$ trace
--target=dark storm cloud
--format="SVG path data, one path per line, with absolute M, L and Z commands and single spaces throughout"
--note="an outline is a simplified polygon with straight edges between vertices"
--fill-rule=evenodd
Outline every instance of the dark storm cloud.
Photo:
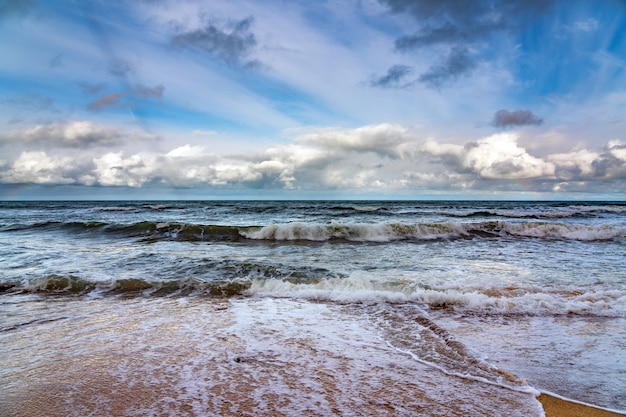
M 504 10 L 498 11 L 499 2 L 446 0 L 433 1 L 427 0 L 382 0 L 382 3 L 387 4 L 394 13 L 405 13 L 415 18 L 421 27 L 415 34 L 403 36 L 396 40 L 395 47 L 399 50 L 405 50 L 443 43 L 450 43 L 454 44 L 470 42 L 493 31 L 505 29 L 507 25 L 502 18 Z M 503 8 L 507 8 L 506 3 Z
M 443 43 L 457 44 L 471 42 L 500 30 L 511 30 L 517 28 L 528 19 L 549 6 L 554 1 L 550 0 L 445 0 L 379 0 L 388 6 L 392 12 L 400 14 L 407 14 L 415 18 L 419 26 L 418 31 L 414 34 L 401 37 L 396 42 L 396 48 L 401 50 L 426 46 Z
M 458 77 L 472 70 L 475 65 L 470 57 L 466 48 L 455 47 L 451 50 L 449 55 L 442 64 L 433 66 L 426 72 L 420 75 L 419 80 L 421 82 L 432 88 L 439 88 L 448 82 L 456 80 Z
M 220 28 L 213 23 L 209 23 L 204 27 L 200 29 L 180 34 L 174 37 L 171 42 L 173 46 L 182 47 L 192 47 L 200 49 L 209 53 L 221 59 L 230 65 L 256 66 L 255 61 L 246 61 L 247 57 L 257 45 L 257 41 L 255 35 L 249 31 L 254 19 L 249 17 L 242 20 L 228 23 L 225 28 Z
M 87 109 L 94 111 L 99 111 L 105 108 L 115 106 L 118 104 L 124 95 L 120 93 L 108 93 L 103 95 L 97 99 L 88 104 Z
M 496 127 L 522 126 L 527 125 L 539 125 L 543 123 L 543 119 L 538 117 L 528 110 L 518 110 L 511 112 L 507 110 L 503 109 L 496 112 L 492 121 L 492 125 Z
M 394 41 L 395 51 L 407 53 L 417 49 L 438 46 L 449 46 L 452 51 L 444 64 L 434 65 L 425 73 L 418 77 L 420 81 L 432 87 L 440 88 L 449 81 L 470 70 L 474 65 L 465 48 L 498 33 L 514 31 L 523 25 L 539 12 L 551 5 L 555 0 L 484 0 L 378 0 L 394 13 L 408 15 L 417 23 L 415 32 L 401 36 Z
M 390 67 L 386 75 L 380 76 L 375 76 L 370 80 L 369 85 L 373 87 L 388 88 L 404 88 L 409 86 L 413 83 L 411 81 L 407 82 L 405 80 L 408 75 L 412 73 L 412 68 L 408 66 L 404 65 L 395 65 Z
M 465 32 L 456 26 L 447 23 L 442 26 L 433 28 L 429 27 L 424 28 L 419 34 L 403 36 L 397 39 L 394 43 L 396 50 L 404 52 L 410 50 L 437 44 L 460 44 L 469 43 L 481 36 L 481 30 L 477 28 L 471 32 Z M 482 32 L 485 32 L 484 27 Z

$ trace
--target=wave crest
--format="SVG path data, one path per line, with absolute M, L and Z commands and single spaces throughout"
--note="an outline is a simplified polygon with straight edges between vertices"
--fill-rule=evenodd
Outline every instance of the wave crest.
M 292 241 L 300 240 L 317 241 L 343 240 L 369 242 L 387 242 L 401 240 L 424 240 L 466 238 L 483 238 L 509 236 L 547 239 L 554 240 L 574 240 L 585 241 L 610 240 L 626 237 L 626 228 L 622 228 L 605 225 L 599 226 L 541 222 L 519 223 L 495 221 L 491 222 L 461 223 L 430 223 L 408 224 L 396 223 L 374 224 L 354 224 L 350 225 L 338 224 L 316 224 L 294 223 L 278 225 L 270 225 L 254 230 L 243 230 L 238 233 L 249 239 L 261 240 Z
M 213 281 L 209 282 L 188 278 L 164 281 L 134 278 L 128 279 L 115 279 L 107 281 L 91 281 L 71 275 L 66 276 L 53 274 L 21 284 L 15 283 L 0 283 L 0 293 L 33 293 L 45 295 L 78 295 L 109 296 L 113 295 L 130 296 L 152 296 L 189 295 L 234 296 L 242 293 L 249 288 L 251 283 L 249 279 Z
M 331 278 L 312 283 L 296 283 L 273 279 L 252 281 L 250 288 L 246 290 L 246 294 L 254 296 L 287 297 L 329 301 L 344 303 L 375 303 L 384 302 L 398 304 L 413 303 L 437 310 L 442 309 L 477 314 L 565 315 L 570 314 L 609 317 L 626 317 L 626 291 L 609 290 L 599 291 L 588 291 L 572 288 L 555 290 L 530 287 L 480 287 L 472 288 L 423 286 L 403 280 L 392 281 L 386 280 L 379 280 L 366 273 L 353 273 L 350 277 L 338 279 Z
M 229 242 L 262 241 L 287 242 L 300 241 L 320 242 L 333 241 L 368 242 L 382 243 L 395 241 L 513 237 L 555 240 L 597 241 L 621 239 L 626 238 L 626 227 L 607 225 L 581 224 L 541 221 L 496 221 L 417 223 L 412 224 L 395 222 L 381 223 L 307 223 L 299 222 L 258 226 L 209 225 L 172 222 L 145 221 L 128 224 L 114 224 L 99 222 L 65 222 L 52 221 L 30 225 L 11 225 L 0 228 L 2 232 L 49 230 L 78 234 L 85 233 L 136 238 L 148 243 L 165 240 L 196 242 Z

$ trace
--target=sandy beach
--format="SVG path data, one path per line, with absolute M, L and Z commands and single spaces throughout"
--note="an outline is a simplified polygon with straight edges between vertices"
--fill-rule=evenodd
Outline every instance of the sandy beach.
M 547 417 L 611 417 L 624 416 L 626 414 L 613 412 L 580 404 L 562 399 L 546 394 L 541 394 L 538 398 L 544 409 Z
M 349 316 L 347 310 L 319 303 L 308 303 L 282 299 L 250 299 L 207 304 L 206 300 L 153 299 L 75 301 L 58 299 L 52 307 L 61 319 L 5 331 L 0 365 L 5 369 L 0 381 L 5 388 L 0 403 L 0 415 L 22 416 L 45 415 L 50 417 L 95 415 L 216 416 L 481 416 L 487 414 L 525 417 L 541 415 L 541 408 L 532 391 L 515 384 L 510 386 L 455 374 L 417 360 L 404 351 L 391 347 L 360 316 Z
M 4 333 L 4 347 L 13 346 L 2 355 L 4 393 L 0 401 L 0 415 L 23 416 L 43 415 L 51 417 L 95 415 L 220 416 L 479 416 L 484 415 L 541 416 L 543 406 L 547 417 L 606 417 L 620 414 L 565 401 L 542 393 L 537 399 L 533 392 L 514 385 L 508 387 L 443 371 L 386 345 L 357 317 L 346 317 L 348 311 L 320 304 L 281 299 L 238 300 L 207 304 L 206 300 L 131 299 L 83 301 L 58 300 L 51 306 L 61 319 L 43 322 L 37 326 L 18 327 Z M 338 314 L 342 314 L 343 322 L 337 323 Z

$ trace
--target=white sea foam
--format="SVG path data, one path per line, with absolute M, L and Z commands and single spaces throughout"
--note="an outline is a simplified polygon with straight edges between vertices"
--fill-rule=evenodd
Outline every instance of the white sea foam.
M 470 365 L 480 363 L 465 356 L 452 360 L 469 373 L 453 372 L 451 364 L 435 364 L 424 360 L 410 346 L 424 346 L 424 341 L 407 331 L 408 340 L 399 348 L 383 336 L 394 332 L 393 326 L 378 328 L 378 322 L 359 311 L 330 304 L 280 299 L 236 299 L 216 306 L 201 300 L 159 298 L 148 301 L 139 299 L 125 300 L 110 299 L 89 301 L 65 300 L 37 313 L 63 315 L 63 320 L 15 330 L 6 335 L 0 349 L 0 380 L 9 381 L 0 400 L 0 414 L 20 416 L 39 415 L 63 416 L 108 415 L 176 416 L 185 414 L 233 416 L 316 415 L 354 415 L 356 409 L 363 415 L 463 415 L 476 417 L 491 413 L 523 417 L 543 415 L 530 387 L 518 381 L 498 383 L 499 373 L 492 367 L 473 369 Z M 412 329 L 430 331 L 414 321 L 406 324 Z
M 510 287 L 500 285 L 492 286 L 461 286 L 449 283 L 435 286 L 424 286 L 405 280 L 390 281 L 362 272 L 355 272 L 348 277 L 325 279 L 315 283 L 294 283 L 276 279 L 254 280 L 247 293 L 253 296 L 288 297 L 349 303 L 375 303 L 379 302 L 398 303 L 416 303 L 436 308 L 448 308 L 484 314 L 513 314 L 546 315 L 574 314 L 607 317 L 626 317 L 626 290 L 580 290 L 576 288 L 542 289 L 532 286 Z
M 626 207 L 622 206 L 599 205 L 595 206 L 575 205 L 555 208 L 550 206 L 542 207 L 519 207 L 508 209 L 499 208 L 497 209 L 489 209 L 485 208 L 476 210 L 472 209 L 459 209 L 437 210 L 437 213 L 444 216 L 463 217 L 498 216 L 496 217 L 515 218 L 522 219 L 526 218 L 549 219 L 564 219 L 581 216 L 595 215 L 604 213 L 619 214 L 626 213 Z
M 454 224 L 421 224 L 411 225 L 395 223 L 381 224 L 318 224 L 290 223 L 284 224 L 269 225 L 255 231 L 242 231 L 242 235 L 250 239 L 269 240 L 295 240 L 326 241 L 334 239 L 341 239 L 353 241 L 387 242 L 396 240 L 415 239 L 433 239 L 462 236 L 468 233 L 462 226 Z
M 130 206 L 128 207 L 118 206 L 109 206 L 105 207 L 94 207 L 93 209 L 94 211 L 109 212 L 114 212 L 119 211 L 121 212 L 138 210 L 136 209 L 138 208 Z
M 514 223 L 502 223 L 502 230 L 507 233 L 518 236 L 531 237 L 549 239 L 563 239 L 584 241 L 607 240 L 626 237 L 626 228 L 607 225 L 602 225 L 598 226 L 592 225 L 581 225 L 558 223 L 546 223 L 539 222 L 535 223 L 524 223 L 520 224 Z
M 595 206 L 591 206 L 576 205 L 570 207 L 576 211 L 583 212 L 600 212 L 613 213 L 617 214 L 626 213 L 626 206 L 621 205 L 619 206 L 601 205 Z
M 356 211 L 369 212 L 374 212 L 379 210 L 383 207 L 379 206 L 353 206 L 352 209 Z
M 260 240 L 295 241 L 295 240 L 324 241 L 335 239 L 370 242 L 386 242 L 411 239 L 426 240 L 482 236 L 512 236 L 548 239 L 576 240 L 583 241 L 608 240 L 626 237 L 626 228 L 608 225 L 585 225 L 558 223 L 536 222 L 519 223 L 498 221 L 485 222 L 453 223 L 421 223 L 413 224 L 391 223 L 367 224 L 321 224 L 299 223 L 277 224 L 268 225 L 256 230 L 244 230 L 239 233 L 246 238 Z

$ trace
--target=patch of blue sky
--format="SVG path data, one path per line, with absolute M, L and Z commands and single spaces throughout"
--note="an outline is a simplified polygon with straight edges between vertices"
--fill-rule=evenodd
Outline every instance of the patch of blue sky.
M 581 8 L 565 11 L 560 15 L 546 15 L 534 20 L 518 37 L 519 53 L 518 64 L 514 71 L 515 76 L 529 87 L 529 94 L 540 96 L 574 94 L 586 94 L 590 82 L 595 85 L 594 92 L 599 88 L 605 90 L 615 83 L 614 75 L 599 70 L 601 65 L 594 57 L 598 53 L 603 54 L 607 36 L 612 36 L 611 32 L 602 31 L 602 27 L 607 24 L 606 17 L 610 10 L 604 10 L 598 6 L 598 9 Z
M 601 24 L 600 27 L 602 32 L 608 40 L 606 46 L 606 50 L 611 53 L 621 57 L 626 57 L 626 3 L 621 1 L 621 7 L 614 9 L 610 16 L 609 25 L 607 26 Z
M 342 117 L 336 109 L 330 107 L 322 98 L 275 79 L 259 74 L 241 78 L 242 84 L 250 91 L 270 102 L 272 107 L 284 115 L 296 121 L 305 125 L 315 125 Z M 343 117 L 347 118 L 349 116 L 345 115 Z
M 332 3 L 327 2 L 321 8 L 319 2 L 313 2 L 306 6 L 303 5 L 302 15 L 307 23 L 317 31 L 324 34 L 330 39 L 348 48 L 354 48 L 365 41 L 363 29 L 366 27 L 365 22 L 368 18 L 361 3 L 353 4 L 349 1 Z
M 234 118 L 229 118 L 205 111 L 200 111 L 169 104 L 166 102 L 160 104 L 146 100 L 137 102 L 124 111 L 128 114 L 129 110 L 133 118 L 148 125 L 153 124 L 166 125 L 173 128 L 187 131 L 200 130 L 225 131 L 237 131 L 250 129 L 242 121 Z

